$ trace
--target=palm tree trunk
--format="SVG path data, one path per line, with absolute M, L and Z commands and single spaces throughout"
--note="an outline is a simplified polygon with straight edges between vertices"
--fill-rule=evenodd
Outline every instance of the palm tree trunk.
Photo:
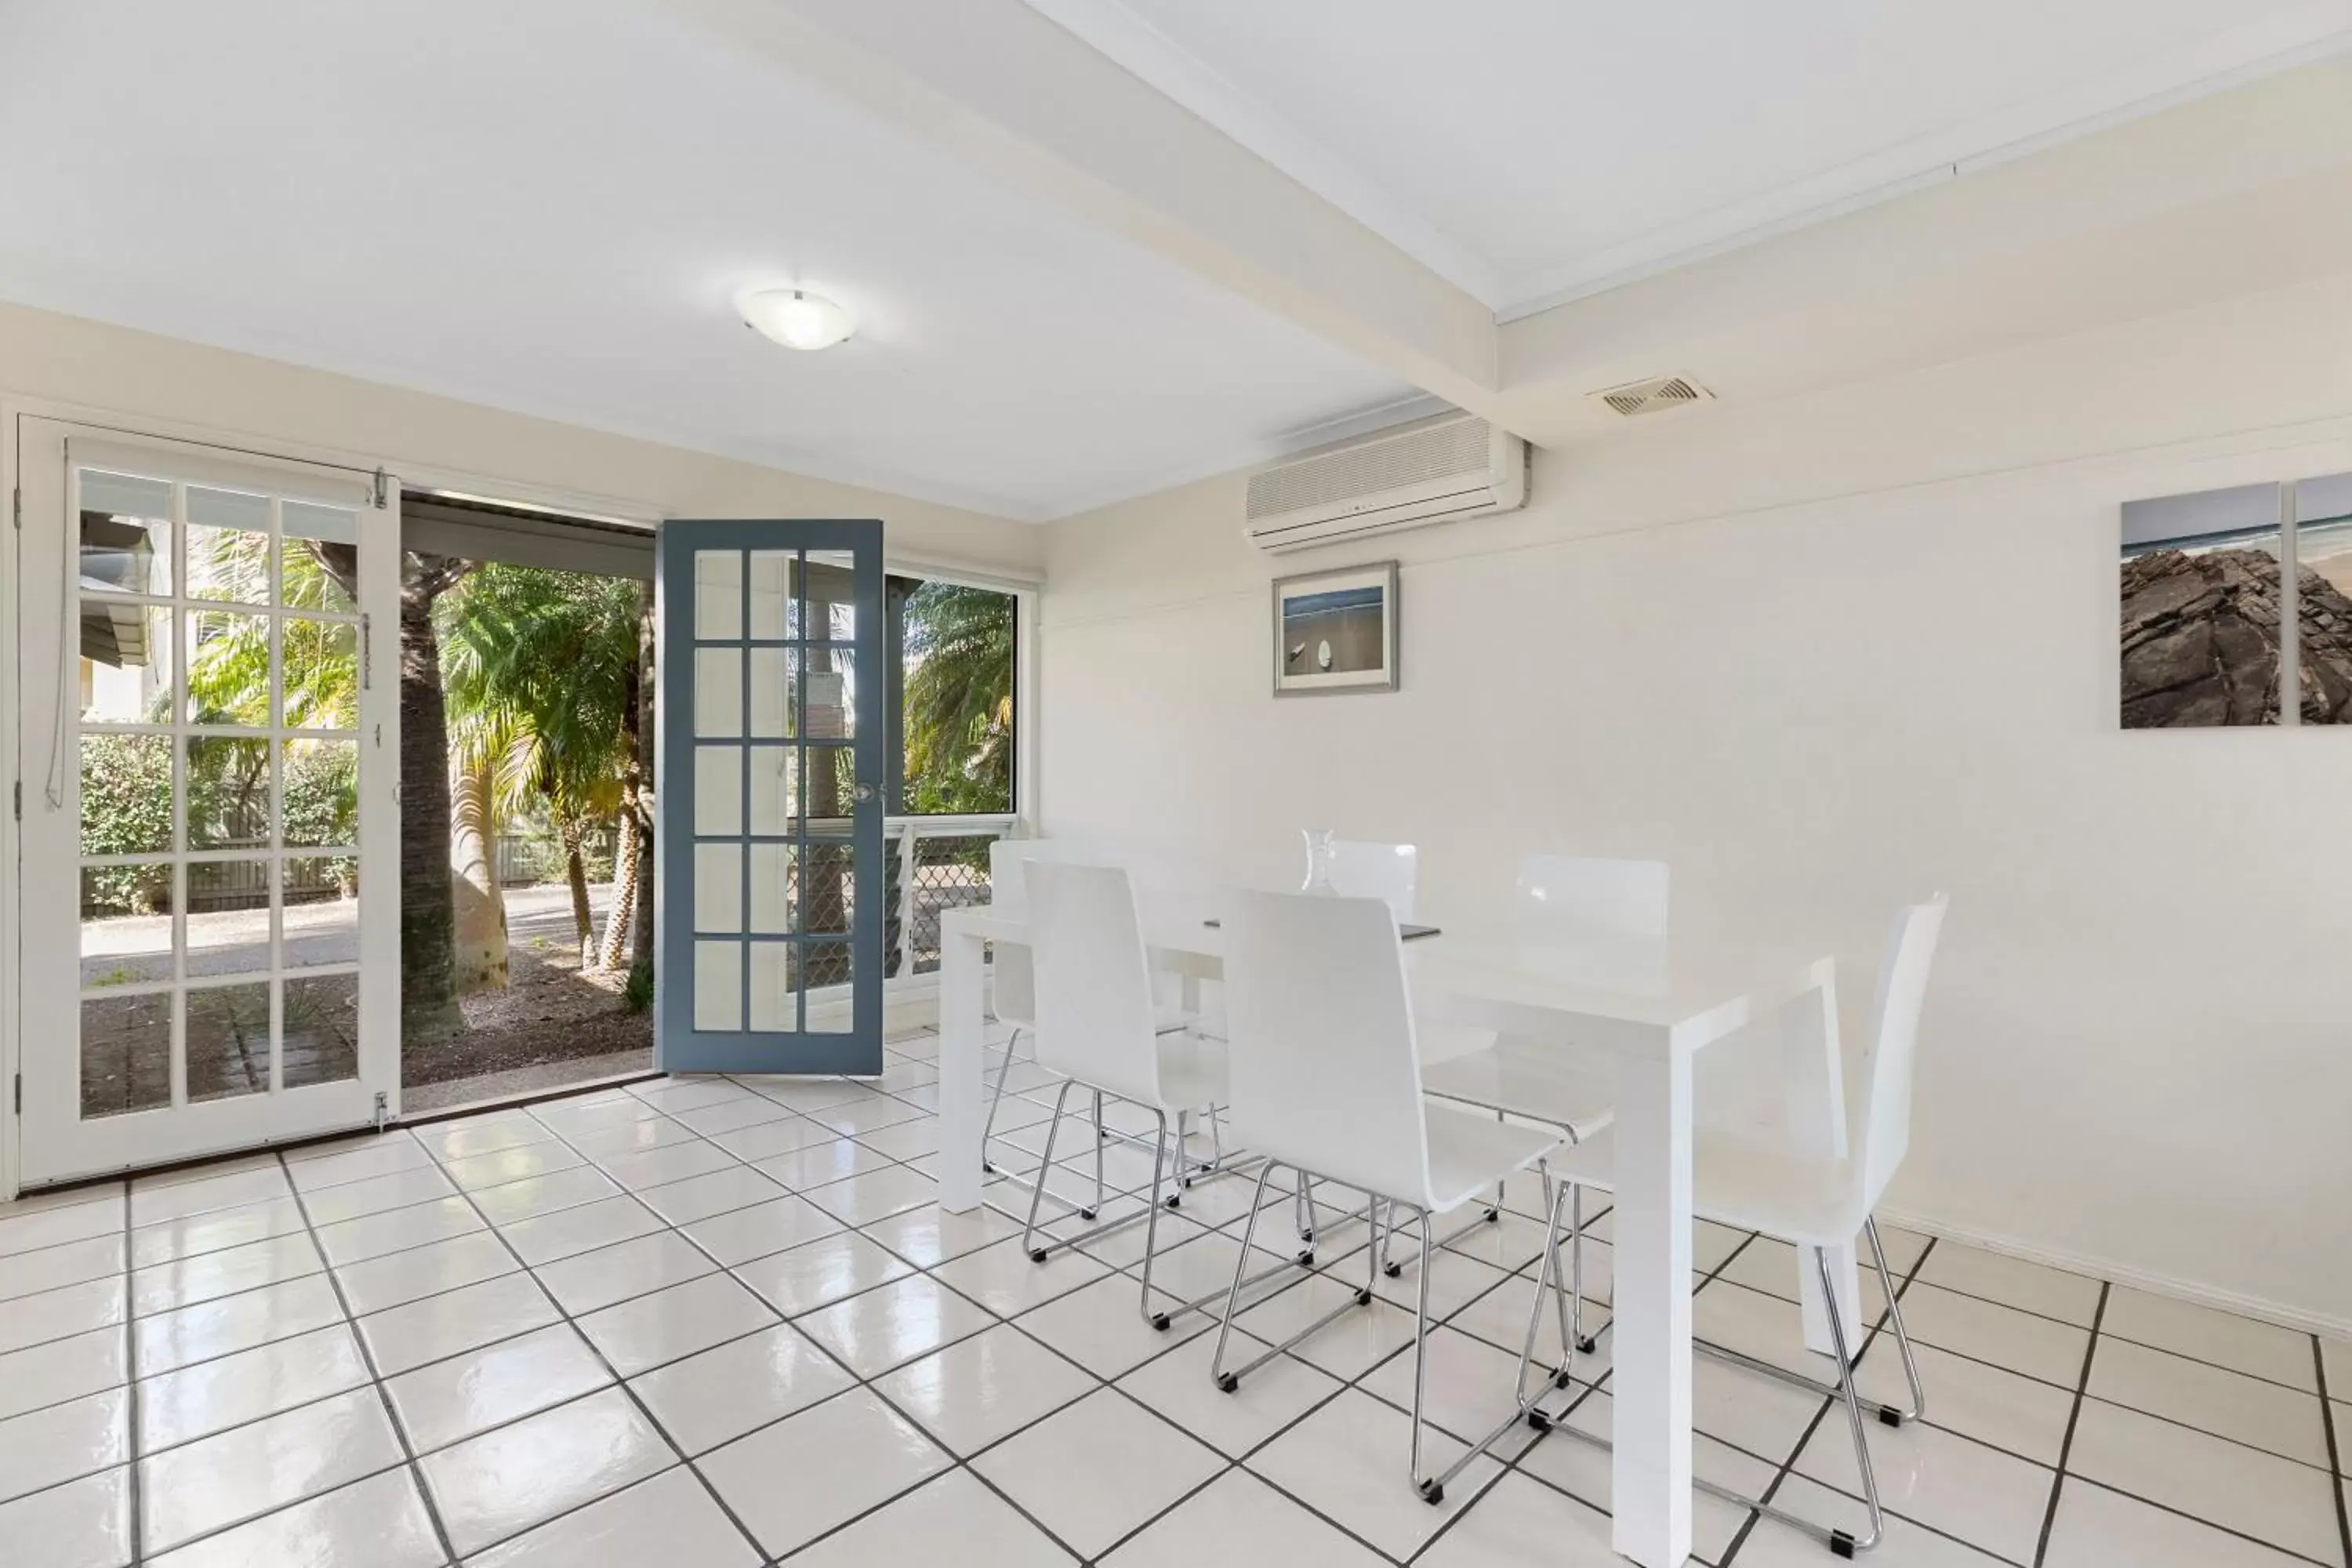
M 399 802 L 403 1034 L 411 1042 L 444 1037 L 458 1026 L 454 957 L 455 912 L 448 856 L 452 817 L 438 642 L 433 621 L 434 600 L 465 574 L 465 563 L 408 553 L 404 558 L 399 621 L 400 791 Z
M 639 712 L 643 684 L 641 662 L 633 662 L 625 677 L 623 718 L 622 773 L 616 834 L 614 904 L 608 917 L 598 966 L 610 973 L 621 966 L 625 933 L 630 932 L 643 872 L 641 844 L 650 834 L 641 817 L 641 795 L 645 780 L 645 750 Z M 644 591 L 640 588 L 642 623 Z
M 576 950 L 581 967 L 587 968 L 594 962 L 594 946 L 592 912 L 583 850 L 586 822 L 577 815 L 565 813 L 557 823 L 566 858 L 566 867 L 575 922 Z
M 499 826 L 493 763 L 478 758 L 475 766 L 462 769 L 450 794 L 453 804 L 446 858 L 445 883 L 451 890 L 455 912 L 453 933 L 456 988 L 460 994 L 506 987 L 509 978 L 508 935 L 496 863 Z
M 636 726 L 635 737 L 638 778 L 636 793 L 639 894 L 635 905 L 632 935 L 632 974 L 642 972 L 649 987 L 655 961 L 654 879 L 657 870 L 654 825 L 656 794 L 659 786 L 655 758 L 656 637 L 654 585 L 647 582 L 639 585 Z

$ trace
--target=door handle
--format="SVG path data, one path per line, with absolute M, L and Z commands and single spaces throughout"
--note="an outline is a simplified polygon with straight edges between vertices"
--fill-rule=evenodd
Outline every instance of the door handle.
M 862 804 L 872 800 L 875 795 L 875 788 L 870 783 L 860 781 L 855 784 L 853 793 L 855 801 Z

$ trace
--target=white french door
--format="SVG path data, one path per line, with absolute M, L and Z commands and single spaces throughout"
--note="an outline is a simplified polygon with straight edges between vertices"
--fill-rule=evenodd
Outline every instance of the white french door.
M 364 1124 L 397 1104 L 397 500 L 358 473 L 24 417 L 16 422 L 23 512 L 17 585 L 23 952 L 21 1175 L 28 1184 L 194 1157 Z

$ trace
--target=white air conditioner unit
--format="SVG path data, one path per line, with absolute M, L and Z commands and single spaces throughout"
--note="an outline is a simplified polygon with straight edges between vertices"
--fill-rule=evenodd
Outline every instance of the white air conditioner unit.
M 1456 411 L 1327 447 L 1249 477 L 1246 498 L 1246 533 L 1253 542 L 1270 552 L 1289 551 L 1513 509 L 1525 505 L 1528 466 L 1526 442 L 1474 415 Z

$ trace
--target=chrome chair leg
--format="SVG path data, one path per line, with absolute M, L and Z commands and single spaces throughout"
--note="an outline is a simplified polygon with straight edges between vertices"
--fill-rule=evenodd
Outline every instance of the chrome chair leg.
M 1081 1211 L 1081 1217 L 1091 1220 L 1099 1213 L 1105 1200 L 1104 1097 L 1101 1090 L 1096 1089 L 1093 1092 L 1093 1119 L 1097 1135 L 1094 1146 L 1096 1204 L 1095 1209 Z
M 1140 1310 L 1146 1321 L 1164 1329 L 1167 1321 L 1164 1314 L 1155 1313 L 1152 1300 L 1151 1273 L 1156 1246 L 1157 1215 L 1160 1211 L 1160 1194 L 1167 1152 L 1169 1126 L 1166 1112 L 1154 1110 L 1158 1121 L 1159 1141 L 1155 1154 L 1152 1184 L 1146 1222 L 1147 1235 L 1142 1260 Z M 1178 1157 L 1181 1163 L 1181 1151 L 1180 1142 Z M 1097 1160 L 1099 1168 L 1099 1147 L 1097 1142 Z
M 1864 1233 L 1872 1252 L 1874 1264 L 1887 1307 L 1889 1321 L 1903 1363 L 1912 1400 L 1910 1411 L 1895 1413 L 1895 1424 L 1923 1416 L 1927 1402 L 1913 1348 L 1905 1327 L 1900 1302 L 1891 1278 L 1874 1217 L 1865 1220 Z M 1885 1405 L 1881 1407 L 1881 1420 L 1887 1419 Z
M 1213 1358 L 1212 1380 L 1223 1392 L 1233 1393 L 1238 1386 L 1238 1374 L 1223 1372 L 1223 1360 L 1241 1291 L 1257 1218 L 1263 1204 L 1267 1183 L 1274 1169 L 1274 1161 L 1268 1160 L 1262 1164 L 1236 1261 L 1236 1266 Z
M 982 1169 L 985 1173 L 995 1174 L 995 1167 L 988 1156 L 988 1148 L 992 1136 L 992 1128 L 1005 1089 L 1015 1050 L 1022 1030 L 1015 1027 L 1008 1037 L 1000 1063 L 995 1088 L 990 1102 L 989 1112 L 983 1128 L 982 1149 Z
M 1046 1251 L 1034 1247 L 1034 1237 L 1039 1206 L 1053 1168 L 1052 1152 L 1058 1135 L 1058 1127 L 1073 1081 L 1066 1079 L 1057 1093 L 1055 1110 L 1036 1179 L 1032 1187 L 1032 1198 L 1024 1235 L 1024 1248 L 1034 1262 L 1045 1262 Z
M 1829 1319 L 1834 1350 L 1841 1370 L 1840 1384 L 1852 1433 L 1857 1468 L 1869 1514 L 1870 1527 L 1867 1537 L 1858 1541 L 1844 1531 L 1830 1530 L 1829 1542 L 1834 1554 L 1849 1558 L 1876 1546 L 1883 1533 L 1883 1513 L 1867 1442 L 1866 1428 L 1855 1385 L 1856 1374 L 1855 1358 L 1848 1343 L 1843 1312 L 1835 1309 L 1836 1291 L 1826 1252 L 1815 1252 L 1815 1262 L 1825 1301 L 1830 1302 Z

